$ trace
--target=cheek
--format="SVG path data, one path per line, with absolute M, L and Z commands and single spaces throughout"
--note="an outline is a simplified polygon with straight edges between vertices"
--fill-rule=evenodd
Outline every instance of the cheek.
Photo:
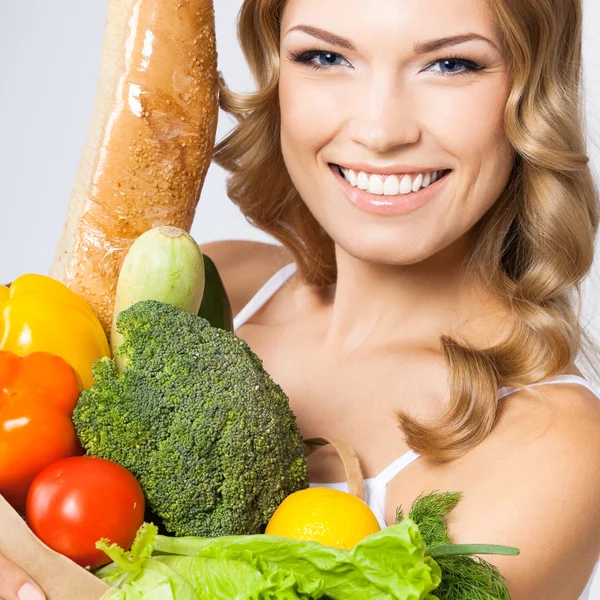
M 479 81 L 461 86 L 441 86 L 432 94 L 421 94 L 420 99 L 423 120 L 429 133 L 443 149 L 447 155 L 454 157 L 457 167 L 456 177 L 455 200 L 451 205 L 450 211 L 454 216 L 449 222 L 454 224 L 449 230 L 456 234 L 474 225 L 498 198 L 508 183 L 514 159 L 512 149 L 505 136 L 503 124 L 505 107 L 509 92 L 508 83 L 504 74 L 494 73 Z
M 488 79 L 463 86 L 440 86 L 436 92 L 431 94 L 423 93 L 419 100 L 428 129 L 448 154 L 454 156 L 465 171 L 485 169 L 500 161 L 504 162 L 511 150 L 503 132 L 503 116 L 508 94 L 505 78 L 499 74 Z
M 312 157 L 333 138 L 338 130 L 340 116 L 340 107 L 335 89 L 317 77 L 312 77 L 303 71 L 309 71 L 309 67 L 301 69 L 297 67 L 287 69 L 282 67 L 279 88 L 279 98 L 281 110 L 281 124 L 282 146 L 285 154 L 289 155 L 293 152 L 294 158 L 302 162 L 307 161 Z
M 462 134 L 455 130 L 455 152 L 462 157 L 462 165 L 466 172 L 467 180 L 476 179 L 469 195 L 476 221 L 495 202 L 507 185 L 514 159 L 512 149 L 504 133 L 504 112 L 508 94 L 508 90 L 499 77 L 497 81 L 484 82 L 479 93 L 471 95 L 465 98 L 462 123 L 465 128 Z M 472 115 L 467 122 L 467 114 Z
M 284 162 L 291 180 L 303 201 L 316 217 L 320 209 L 318 200 L 322 195 L 319 186 L 320 179 L 317 172 L 317 163 L 315 159 L 320 149 L 325 146 L 330 138 L 330 126 L 326 117 L 327 112 L 316 96 L 320 96 L 321 100 L 328 101 L 322 91 L 317 90 L 315 81 L 282 69 L 279 86 L 279 98 L 281 113 L 281 150 Z

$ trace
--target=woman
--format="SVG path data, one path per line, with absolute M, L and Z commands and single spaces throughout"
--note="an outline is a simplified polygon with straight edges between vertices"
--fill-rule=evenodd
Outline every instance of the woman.
M 513 600 L 576 600 L 586 586 L 600 549 L 600 402 L 573 364 L 583 339 L 572 296 L 591 265 L 599 202 L 585 152 L 579 83 L 581 60 L 581 4 L 579 0 L 327 0 L 245 0 L 239 26 L 241 41 L 260 90 L 248 98 L 223 89 L 222 106 L 239 119 L 239 126 L 216 148 L 216 162 L 232 173 L 228 193 L 252 223 L 280 240 L 282 248 L 237 241 L 207 245 L 204 250 L 217 261 L 235 306 L 237 331 L 263 359 L 266 369 L 286 391 L 304 437 L 327 435 L 347 440 L 357 452 L 369 483 L 370 505 L 385 523 L 393 523 L 397 505 L 408 507 L 421 492 L 460 489 L 465 494 L 447 523 L 455 542 L 483 541 L 520 547 L 520 557 L 492 557 L 506 578 Z M 324 449 L 308 458 L 311 483 L 343 482 L 344 473 L 335 456 Z M 244 309 L 254 292 L 276 271 L 273 278 Z
M 239 26 L 242 43 L 260 90 L 247 98 L 222 88 L 222 107 L 240 120 L 236 129 L 216 147 L 216 162 L 232 173 L 228 193 L 250 221 L 279 240 L 283 246 L 231 241 L 206 244 L 203 249 L 216 261 L 232 301 L 237 332 L 263 360 L 267 370 L 287 393 L 304 437 L 326 435 L 344 439 L 354 447 L 362 463 L 370 503 L 383 525 L 393 522 L 398 504 L 408 508 L 419 494 L 435 490 L 460 490 L 465 494 L 447 522 L 453 541 L 507 544 L 522 549 L 519 557 L 491 557 L 506 578 L 513 600 L 575 600 L 585 588 L 600 550 L 600 402 L 573 362 L 586 339 L 579 323 L 573 296 L 592 264 L 599 203 L 585 153 L 579 80 L 581 63 L 581 0 L 327 0 L 245 0 Z M 311 484 L 343 487 L 343 469 L 326 447 L 308 458 Z M 6 599 L 16 598 L 12 570 L 3 565 Z

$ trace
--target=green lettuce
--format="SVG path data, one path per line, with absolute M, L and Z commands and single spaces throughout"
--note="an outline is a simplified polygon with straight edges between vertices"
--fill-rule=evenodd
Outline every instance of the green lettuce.
M 308 542 L 267 535 L 228 536 L 216 538 L 174 538 L 158 535 L 155 525 L 144 524 L 129 553 L 102 540 L 98 545 L 115 561 L 95 574 L 115 586 L 103 598 L 113 600 L 283 600 L 309 599 L 354 600 L 368 598 L 375 600 L 422 600 L 436 598 L 430 594 L 441 582 L 441 572 L 433 558 L 428 556 L 419 529 L 411 519 L 405 519 L 400 523 L 389 527 L 366 538 L 350 550 L 331 548 L 315 542 Z
M 176 538 L 158 535 L 155 525 L 143 524 L 129 552 L 102 540 L 96 545 L 107 553 L 113 562 L 95 573 L 114 587 L 104 596 L 105 600 L 314 600 L 364 600 L 506 600 L 510 597 L 503 578 L 496 568 L 477 555 L 519 555 L 519 549 L 503 546 L 480 544 L 455 545 L 449 538 L 445 518 L 460 499 L 460 492 L 435 492 L 416 499 L 407 519 L 398 508 L 397 523 L 364 539 L 351 550 L 340 550 L 316 543 L 265 535 L 248 535 L 211 538 L 186 537 Z

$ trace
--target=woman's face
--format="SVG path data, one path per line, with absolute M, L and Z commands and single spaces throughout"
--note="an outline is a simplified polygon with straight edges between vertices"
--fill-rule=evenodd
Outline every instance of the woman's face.
M 348 253 L 366 261 L 391 264 L 414 264 L 461 240 L 495 201 L 507 184 L 514 158 L 503 132 L 503 111 L 508 95 L 508 72 L 488 6 L 480 0 L 288 0 L 282 18 L 280 91 L 282 151 L 289 173 L 305 204 L 336 243 Z M 453 36 L 473 36 L 468 39 L 443 42 Z

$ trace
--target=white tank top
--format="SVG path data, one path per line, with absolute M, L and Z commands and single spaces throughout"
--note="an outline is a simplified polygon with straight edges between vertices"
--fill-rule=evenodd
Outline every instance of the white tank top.
M 384 515 L 387 484 L 401 471 L 421 456 L 413 450 L 409 450 L 389 465 L 375 477 L 364 479 L 365 501 L 373 511 L 381 527 L 387 527 Z M 234 330 L 236 330 L 248 321 L 284 284 L 296 271 L 296 263 L 290 263 L 279 270 L 265 283 L 233 320 Z M 561 383 L 572 383 L 582 385 L 590 390 L 600 399 L 600 390 L 578 375 L 560 375 L 534 384 L 530 386 Z M 592 576 L 579 600 L 592 600 L 591 589 L 595 575 L 599 572 L 600 560 L 595 566 Z M 309 483 L 310 487 L 326 487 L 349 492 L 347 482 L 335 482 L 333 483 Z M 498 392 L 498 397 L 502 398 L 518 390 L 508 387 L 502 387 Z M 594 587 L 600 586 L 600 580 Z

